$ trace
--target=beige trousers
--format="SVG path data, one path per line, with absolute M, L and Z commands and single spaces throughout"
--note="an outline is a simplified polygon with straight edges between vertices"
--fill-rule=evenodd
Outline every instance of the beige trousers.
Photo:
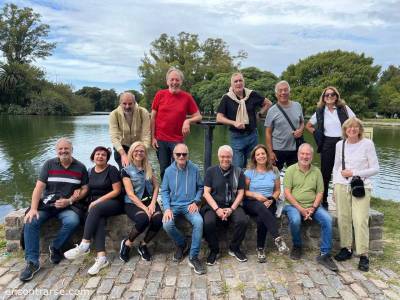
M 335 184 L 334 189 L 334 195 L 337 207 L 338 225 L 340 237 L 340 242 L 341 248 L 352 248 L 353 240 L 353 228 L 354 232 L 356 254 L 360 255 L 368 253 L 369 247 L 369 211 L 370 205 L 371 189 L 365 188 L 365 197 L 361 198 L 356 198 L 352 196 L 350 186 L 341 184 Z

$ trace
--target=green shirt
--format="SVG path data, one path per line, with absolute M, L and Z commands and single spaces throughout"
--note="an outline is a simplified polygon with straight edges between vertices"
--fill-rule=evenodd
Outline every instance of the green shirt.
M 299 203 L 302 207 L 307 208 L 312 206 L 316 197 L 317 193 L 322 193 L 324 190 L 322 174 L 318 168 L 312 165 L 307 172 L 303 172 L 299 167 L 298 163 L 297 163 L 287 168 L 284 179 L 284 188 L 288 188 L 294 197 Z

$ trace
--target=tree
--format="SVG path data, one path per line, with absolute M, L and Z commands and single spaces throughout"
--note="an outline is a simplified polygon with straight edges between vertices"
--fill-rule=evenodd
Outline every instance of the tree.
M 375 105 L 374 98 L 374 85 L 381 67 L 373 64 L 373 58 L 360 54 L 338 50 L 319 53 L 301 60 L 295 65 L 291 65 L 282 73 L 282 78 L 288 81 L 292 89 L 292 98 L 300 101 L 306 113 L 310 114 L 315 111 L 316 105 L 322 91 L 325 87 L 331 85 L 337 87 L 342 97 L 357 114 L 362 114 Z
M 383 72 L 378 82 L 377 87 L 379 98 L 378 106 L 377 108 L 379 113 L 387 116 L 391 116 L 395 114 L 400 115 L 400 68 L 392 65 L 390 65 L 387 70 Z
M 28 63 L 35 60 L 37 58 L 44 58 L 51 55 L 52 50 L 55 48 L 56 44 L 45 41 L 45 39 L 49 32 L 49 25 L 41 23 L 40 19 L 41 17 L 39 13 L 34 13 L 32 9 L 27 7 L 20 9 L 14 4 L 6 4 L 0 14 L 0 49 L 9 63 L 17 62 L 18 63 Z
M 142 59 L 142 63 L 139 67 L 139 72 L 143 80 L 141 84 L 144 95 L 145 101 L 149 103 L 153 100 L 155 94 L 158 90 L 166 87 L 165 75 L 168 69 L 173 66 L 179 68 L 184 74 L 185 78 L 183 88 L 189 90 L 194 84 L 204 80 L 210 80 L 216 74 L 230 72 L 236 69 L 240 65 L 233 62 L 239 60 L 246 58 L 247 54 L 241 50 L 236 57 L 231 55 L 225 42 L 221 39 L 214 39 L 210 38 L 202 43 L 199 40 L 198 35 L 182 32 L 176 37 L 171 37 L 164 33 L 157 39 L 151 43 L 151 48 L 148 54 Z
M 214 115 L 217 109 L 223 95 L 226 94 L 230 86 L 230 80 L 232 73 L 223 73 L 217 74 L 210 80 L 204 80 L 194 85 L 190 91 L 198 103 L 200 103 L 200 110 L 205 114 Z M 274 86 L 276 83 L 278 78 L 270 72 L 266 71 L 262 71 L 254 67 L 251 67 L 240 70 L 245 79 L 245 86 L 248 88 L 256 91 L 262 95 L 271 99 L 274 95 Z
M 0 64 L 0 103 L 7 104 L 12 103 L 17 105 L 26 106 L 29 102 L 30 97 L 34 94 L 40 92 L 44 81 L 44 72 L 38 68 L 27 64 L 22 64 L 14 62 L 6 64 Z

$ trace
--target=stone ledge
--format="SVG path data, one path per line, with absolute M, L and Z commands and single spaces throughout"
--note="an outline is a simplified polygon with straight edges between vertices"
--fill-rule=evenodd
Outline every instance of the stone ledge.
M 132 225 L 131 220 L 125 215 L 121 215 L 108 218 L 106 230 L 106 249 L 109 251 L 119 251 L 120 242 L 128 233 Z M 25 209 L 10 212 L 5 219 L 5 232 L 8 252 L 18 251 L 20 248 L 19 242 Z M 377 211 L 370 209 L 370 254 L 383 255 L 383 227 L 384 215 Z M 319 249 L 319 244 L 320 228 L 316 222 L 304 222 L 302 232 L 303 243 L 306 248 Z M 54 238 L 59 227 L 59 221 L 54 218 L 44 224 L 41 230 L 41 252 L 48 252 L 48 246 L 50 241 Z M 160 230 L 153 243 L 156 249 L 172 251 L 174 247 L 173 243 L 164 231 Z M 244 249 L 256 249 L 256 224 L 254 220 L 250 222 L 243 245 Z M 288 225 L 287 215 L 283 215 L 278 221 L 281 234 L 287 243 L 291 246 L 291 240 Z M 333 245 L 334 249 L 340 249 L 337 224 L 336 211 L 330 211 L 333 218 Z M 217 230 L 221 231 L 220 237 L 221 248 L 226 248 L 231 237 L 231 230 L 227 231 L 222 227 Z M 66 249 L 70 248 L 75 243 L 79 243 L 83 233 L 82 225 L 70 239 L 70 244 L 66 245 Z M 190 236 L 191 228 L 189 223 L 181 217 L 178 221 L 178 226 L 184 231 L 185 235 Z M 272 247 L 273 243 L 269 234 L 267 240 L 268 247 Z M 206 243 L 203 243 L 203 248 L 206 248 Z

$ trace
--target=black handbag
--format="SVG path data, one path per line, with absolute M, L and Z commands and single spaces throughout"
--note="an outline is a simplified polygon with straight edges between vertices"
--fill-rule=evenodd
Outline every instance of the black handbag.
M 352 195 L 357 198 L 363 198 L 365 195 L 365 191 L 364 182 L 361 178 L 360 176 L 353 176 L 350 183 L 351 191 Z M 346 169 L 345 168 L 345 160 L 344 155 L 345 141 L 347 140 L 343 140 L 342 149 L 342 170 Z
M 291 121 L 286 113 L 283 109 L 279 104 L 276 104 L 278 108 L 282 113 L 288 122 L 290 126 L 293 130 L 293 131 L 297 130 L 296 128 Z M 301 144 L 305 143 L 303 136 L 298 137 L 300 138 L 295 138 L 296 147 L 296 151 L 300 146 Z

